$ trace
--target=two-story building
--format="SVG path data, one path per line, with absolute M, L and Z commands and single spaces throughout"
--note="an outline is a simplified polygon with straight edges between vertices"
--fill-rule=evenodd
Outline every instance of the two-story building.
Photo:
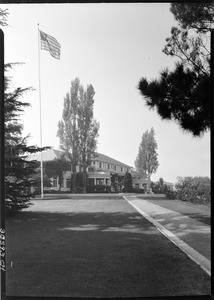
M 119 178 L 120 183 L 122 184 L 122 180 L 124 177 L 126 172 L 131 170 L 131 166 L 130 166 L 101 153 L 97 153 L 95 158 L 87 169 L 88 181 L 89 186 L 95 185 L 99 185 L 112 186 L 112 179 L 113 175 L 117 174 L 116 181 Z M 61 150 L 50 149 L 42 152 L 42 159 L 45 167 L 45 162 L 52 161 L 56 159 L 60 159 L 65 153 Z M 63 177 L 63 181 L 61 187 L 61 191 L 70 191 L 70 182 L 72 173 L 70 168 L 70 171 L 65 171 Z M 52 190 L 59 190 L 59 181 L 58 177 L 51 178 L 52 184 Z M 30 156 L 29 157 L 30 160 L 35 160 L 40 161 L 41 157 L 41 153 L 37 153 Z M 77 173 L 81 170 L 77 165 Z M 69 161 L 69 160 L 65 155 L 65 159 Z M 45 188 L 45 189 L 49 189 L 51 188 Z
M 150 189 L 151 180 L 148 178 L 147 178 L 142 174 L 132 169 L 131 168 L 130 172 L 132 176 L 133 184 L 133 188 L 138 189 L 142 189 L 146 192 L 151 192 Z

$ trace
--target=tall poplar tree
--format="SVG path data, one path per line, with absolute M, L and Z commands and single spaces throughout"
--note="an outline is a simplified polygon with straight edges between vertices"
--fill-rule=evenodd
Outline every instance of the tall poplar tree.
M 144 133 L 143 134 L 142 139 L 139 147 L 139 151 L 137 157 L 135 161 L 135 166 L 137 171 L 142 174 L 149 179 L 153 173 L 155 173 L 159 165 L 158 160 L 157 147 L 157 143 L 155 139 L 155 133 L 153 128 L 151 128 L 149 132 L 148 130 Z
M 64 100 L 64 104 L 62 116 L 62 120 L 58 124 L 58 128 L 57 135 L 60 140 L 60 148 L 65 151 L 71 162 L 73 177 L 72 175 L 71 187 L 71 191 L 75 193 L 75 189 L 76 189 L 75 185 L 77 168 L 79 157 L 79 146 L 78 125 L 77 118 L 78 114 L 79 96 L 80 82 L 78 78 L 74 78 L 76 79 L 71 82 L 70 92 L 66 94 Z
M 83 175 L 83 192 L 86 193 L 86 185 L 87 167 L 91 165 L 92 160 L 95 156 L 95 152 L 97 145 L 97 141 L 99 126 L 98 122 L 93 118 L 93 113 L 94 97 L 95 93 L 94 89 L 92 85 L 88 85 L 85 91 L 82 85 L 80 88 L 80 98 L 78 110 L 78 119 L 79 141 L 79 162 L 82 169 Z
M 91 163 L 91 161 L 95 155 L 99 126 L 99 124 L 94 120 L 93 115 L 94 93 L 95 95 L 94 89 L 92 85 L 87 86 L 86 91 L 80 83 L 80 79 L 76 78 L 71 83 L 70 93 L 67 93 L 64 99 L 64 106 L 63 110 L 62 119 L 58 124 L 58 130 L 57 135 L 60 140 L 60 145 L 61 149 L 65 150 L 67 154 L 71 161 L 73 177 L 72 184 L 72 190 L 75 194 L 76 170 L 77 165 L 79 165 L 83 172 L 83 178 L 84 192 L 86 192 L 86 173 L 87 168 Z

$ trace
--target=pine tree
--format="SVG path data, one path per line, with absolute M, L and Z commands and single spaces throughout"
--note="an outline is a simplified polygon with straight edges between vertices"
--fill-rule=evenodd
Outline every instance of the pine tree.
M 23 112 L 25 107 L 28 107 L 30 104 L 26 102 L 22 102 L 20 99 L 23 95 L 32 90 L 32 88 L 24 88 L 26 89 L 18 88 L 12 89 L 10 85 L 11 79 L 7 76 L 5 76 L 5 88 L 4 107 L 5 113 L 4 117 L 5 125 L 5 195 L 6 211 L 14 213 L 24 208 L 26 208 L 31 204 L 30 199 L 35 197 L 35 194 L 31 192 L 31 187 L 35 181 L 34 176 L 38 171 L 38 165 L 36 161 L 28 161 L 27 156 L 32 153 L 38 152 L 47 148 L 39 148 L 35 146 L 28 146 L 27 141 L 28 137 L 22 137 L 22 131 L 23 127 L 20 120 L 21 115 Z M 8 64 L 4 66 L 6 72 L 16 64 Z
M 149 132 L 148 130 L 143 134 L 142 139 L 139 147 L 139 151 L 137 157 L 135 161 L 135 166 L 137 171 L 142 174 L 149 179 L 153 173 L 155 173 L 159 165 L 157 156 L 157 143 L 155 139 L 155 133 L 153 128 L 151 128 Z
M 178 58 L 174 70 L 169 71 L 167 68 L 161 72 L 159 78 L 154 80 L 147 80 L 144 76 L 140 81 L 138 87 L 145 100 L 148 107 L 156 110 L 162 119 L 174 120 L 182 129 L 193 134 L 193 136 L 199 136 L 210 129 L 211 93 L 210 64 L 210 34 L 213 26 L 214 16 L 214 5 L 208 2 L 199 3 L 175 3 L 171 4 L 171 11 L 178 22 L 178 27 L 172 27 L 170 37 L 166 38 L 166 44 L 163 51 L 166 55 Z
M 0 26 L 5 26 L 9 25 L 7 23 L 7 18 L 9 14 L 8 9 L 1 9 L 0 7 Z
M 133 188 L 132 181 L 132 177 L 131 173 L 130 173 L 127 171 L 124 178 L 124 191 L 127 192 L 132 192 Z

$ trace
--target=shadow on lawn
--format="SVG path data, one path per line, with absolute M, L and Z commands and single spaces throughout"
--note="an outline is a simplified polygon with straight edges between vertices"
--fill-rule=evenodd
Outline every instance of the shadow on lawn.
M 35 229 L 43 233 L 43 228 L 51 234 L 66 234 L 78 232 L 111 232 L 126 233 L 130 236 L 133 234 L 146 234 L 157 235 L 158 232 L 155 226 L 137 212 L 76 212 L 72 213 L 70 212 L 66 213 L 56 212 L 44 212 L 22 211 L 15 217 L 9 218 L 7 223 L 11 224 L 9 227 L 16 225 L 22 227 L 25 232 L 31 231 Z M 176 234 L 181 239 L 193 238 L 195 236 L 198 241 L 209 239 L 210 235 L 209 227 L 189 222 L 186 218 L 186 216 L 174 214 L 170 214 L 157 216 L 157 221 L 159 222 L 169 230 Z M 204 245 L 208 247 L 211 245 Z
M 21 296 L 25 295 L 29 296 L 104 297 L 136 297 L 167 296 L 189 294 L 187 295 L 207 294 L 210 285 L 208 276 L 202 272 L 198 266 L 194 263 L 157 230 L 152 224 L 136 212 L 88 212 L 66 213 L 21 211 L 17 216 L 6 219 L 7 254 L 7 295 Z
M 122 196 L 118 194 L 105 193 L 99 194 L 90 193 L 86 194 L 75 194 L 69 193 L 71 194 L 65 193 L 61 193 L 63 194 L 44 194 L 44 198 L 43 199 L 39 196 L 36 196 L 34 200 L 42 200 L 40 201 L 49 200 L 59 200 L 64 199 L 79 200 L 83 200 L 81 199 L 88 200 L 94 199 L 101 200 L 105 199 L 109 200 L 113 200 L 122 199 Z
M 40 212 L 22 211 L 14 217 L 8 218 L 8 222 L 17 223 L 27 223 L 31 226 L 43 226 L 50 227 L 50 229 L 60 231 L 91 231 L 118 231 L 123 232 L 123 231 L 140 233 L 140 230 L 147 231 L 152 230 L 154 226 L 137 213 L 111 212 L 89 212 L 85 213 L 81 212 L 73 213 L 44 212 Z
M 195 214 L 186 213 L 185 215 L 198 221 L 203 223 L 207 225 L 211 225 L 211 219 L 210 217 L 205 215 L 201 213 L 193 213 Z

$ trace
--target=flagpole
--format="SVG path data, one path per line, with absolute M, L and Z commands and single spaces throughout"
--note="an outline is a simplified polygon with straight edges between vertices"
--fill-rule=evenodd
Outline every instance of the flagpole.
M 40 68 L 40 36 L 39 23 L 38 26 L 38 61 L 39 79 L 39 96 L 40 114 L 40 146 L 42 149 L 42 115 L 41 98 L 41 91 Z M 43 200 L 43 165 L 42 150 L 41 153 L 40 167 L 41 171 L 41 197 Z

